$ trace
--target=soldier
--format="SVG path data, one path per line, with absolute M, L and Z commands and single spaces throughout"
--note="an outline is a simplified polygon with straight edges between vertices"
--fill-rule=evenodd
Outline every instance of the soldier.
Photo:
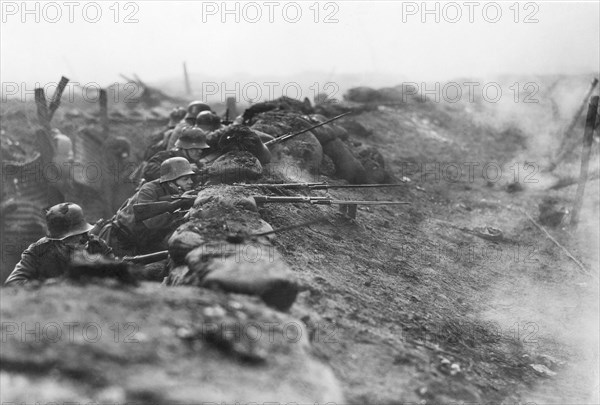
M 201 112 L 206 111 L 210 111 L 210 107 L 205 103 L 198 101 L 192 101 L 188 106 L 187 113 L 183 121 L 176 126 L 171 133 L 168 140 L 167 145 L 167 150 L 172 149 L 175 145 L 176 142 L 182 134 L 183 130 L 188 127 L 193 127 L 195 124 L 196 118 Z
M 161 168 L 161 164 L 169 158 L 177 157 L 181 157 L 192 163 L 192 170 L 198 170 L 202 165 L 199 160 L 206 154 L 206 151 L 209 147 L 206 142 L 206 134 L 199 128 L 193 127 L 191 128 L 186 128 L 176 143 L 174 148 L 170 150 L 157 153 L 149 159 L 143 173 L 143 178 L 147 181 L 151 181 L 155 180 L 160 176 Z
M 198 114 L 195 123 L 196 127 L 198 127 L 208 133 L 212 132 L 221 128 L 222 128 L 221 121 L 219 117 L 215 114 L 210 111 L 203 111 Z
M 106 236 L 106 240 L 118 255 L 132 255 L 149 253 L 166 249 L 166 238 L 180 225 L 183 219 L 181 209 L 190 207 L 193 201 L 192 181 L 191 177 L 194 173 L 189 162 L 184 157 L 175 157 L 165 160 L 160 166 L 160 178 L 144 184 L 137 193 L 124 203 L 113 219 L 108 228 L 103 228 L 99 235 Z M 141 218 L 140 213 L 136 214 L 136 205 L 150 203 L 163 203 L 154 205 L 157 209 L 153 210 L 153 205 L 145 206 L 154 212 Z M 173 199 L 177 196 L 182 199 Z
M 21 285 L 33 280 L 43 280 L 60 276 L 64 273 L 75 252 L 79 250 L 84 250 L 90 254 L 100 254 L 113 258 L 112 249 L 101 239 L 88 233 L 93 227 L 85 221 L 81 207 L 71 202 L 66 202 L 54 206 L 46 211 L 46 219 L 48 230 L 48 236 L 43 238 L 32 244 L 22 253 L 21 259 L 7 279 L 4 285 Z
M 168 141 L 172 132 L 177 125 L 183 120 L 187 113 L 186 109 L 182 107 L 177 107 L 172 110 L 169 117 L 169 121 L 167 124 L 166 129 L 162 130 L 158 133 L 152 136 L 151 144 L 146 150 L 144 157 L 144 161 L 148 161 L 153 155 L 161 151 L 167 150 Z
M 54 141 L 55 150 L 54 159 L 53 159 L 55 163 L 62 167 L 65 162 L 74 162 L 73 145 L 71 140 L 68 136 L 64 134 L 58 129 L 54 128 L 51 132 L 53 133 L 52 137 Z

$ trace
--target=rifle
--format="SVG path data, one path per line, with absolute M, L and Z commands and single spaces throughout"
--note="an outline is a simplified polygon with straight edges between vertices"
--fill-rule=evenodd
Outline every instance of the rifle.
M 171 197 L 172 201 L 161 201 L 146 203 L 134 204 L 133 209 L 136 221 L 141 222 L 165 213 L 171 213 L 179 209 L 183 208 L 186 204 L 193 203 L 196 197 L 188 196 L 184 197 L 181 196 L 177 197 Z
M 167 250 L 161 251 L 143 255 L 133 256 L 126 256 L 122 258 L 122 261 L 131 262 L 129 263 L 145 264 L 157 262 L 166 259 L 168 256 L 168 252 Z
M 346 200 L 337 200 L 327 197 L 319 197 L 297 196 L 292 197 L 268 196 L 254 196 L 255 204 L 274 203 L 308 203 L 318 205 L 328 205 L 337 204 L 340 206 L 339 211 L 353 219 L 356 219 L 357 207 L 359 205 L 406 205 L 410 204 L 409 202 L 391 201 L 368 201 Z
M 410 205 L 410 202 L 392 201 L 366 201 L 344 200 L 338 200 L 327 197 L 323 197 L 319 196 L 315 197 L 305 196 L 295 196 L 291 197 L 283 196 L 253 196 L 254 199 L 257 204 L 272 203 L 308 203 L 318 205 L 330 205 L 334 204 L 349 205 Z
M 282 188 L 295 190 L 296 189 L 302 189 L 306 188 L 310 190 L 324 190 L 338 188 L 361 188 L 400 187 L 405 185 L 403 184 L 363 184 L 341 185 L 331 185 L 325 182 L 319 182 L 311 183 L 307 182 L 308 183 L 258 183 L 254 184 L 238 183 L 234 183 L 233 186 L 248 187 Z
M 268 141 L 263 143 L 264 145 L 268 147 L 285 141 L 309 131 L 327 124 L 344 116 L 350 114 L 350 111 L 342 114 L 323 122 L 297 132 L 283 135 L 277 138 Z M 215 151 L 204 157 L 201 159 L 206 163 L 212 163 L 222 155 L 222 151 Z
M 302 134 L 322 126 L 332 122 L 346 115 L 350 114 L 350 112 L 346 112 L 323 122 L 302 130 L 297 132 L 284 135 L 264 143 L 267 147 L 273 145 L 283 142 Z

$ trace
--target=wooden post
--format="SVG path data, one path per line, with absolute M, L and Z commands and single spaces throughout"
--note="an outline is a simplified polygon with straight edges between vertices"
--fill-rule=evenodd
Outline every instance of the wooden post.
M 187 68 L 186 62 L 183 62 L 184 80 L 185 84 L 186 94 L 187 96 L 191 96 L 192 90 L 191 92 L 191 87 L 188 73 Z
M 36 105 L 37 107 L 37 114 L 38 120 L 40 125 L 47 130 L 50 130 L 50 126 L 46 101 L 44 89 L 42 88 L 36 88 L 34 91 Z
M 62 76 L 60 81 L 56 89 L 48 108 L 48 121 L 50 122 L 55 112 L 59 107 L 62 95 L 66 86 L 69 81 L 69 79 L 63 76 Z
M 581 105 L 575 114 L 572 120 L 564 134 L 559 147 L 555 158 L 550 164 L 547 170 L 550 171 L 554 170 L 558 164 L 562 161 L 567 154 L 575 147 L 576 143 L 574 142 L 571 147 L 566 147 L 572 137 L 571 135 L 587 103 L 587 101 L 594 90 L 598 82 L 598 78 L 594 78 L 587 93 L 586 94 Z
M 571 217 L 571 226 L 576 227 L 579 220 L 579 214 L 583 203 L 583 199 L 588 173 L 589 162 L 593 137 L 593 133 L 598 110 L 599 96 L 594 96 L 591 100 L 589 106 L 586 120 L 586 124 L 584 133 L 581 166 L 579 181 Z
M 235 97 L 228 97 L 226 101 L 226 108 L 229 112 L 229 116 L 231 120 L 238 116 L 237 108 L 236 105 L 236 101 Z
M 39 178 L 43 178 L 44 174 L 43 168 L 47 167 L 47 165 L 51 163 L 55 152 L 53 140 L 50 133 L 50 121 L 48 117 L 48 111 L 46 102 L 45 93 L 43 88 L 36 88 L 34 91 L 38 120 L 41 127 L 36 130 L 34 136 L 35 142 L 37 149 L 41 155 L 41 164 Z
M 109 129 L 108 119 L 107 98 L 107 93 L 105 89 L 100 89 L 99 99 L 100 107 L 100 119 L 103 135 L 104 133 L 105 140 L 108 135 Z

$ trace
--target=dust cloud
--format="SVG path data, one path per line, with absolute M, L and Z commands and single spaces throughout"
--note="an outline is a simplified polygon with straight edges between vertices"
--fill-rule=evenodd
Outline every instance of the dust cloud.
M 540 232 L 535 264 L 506 268 L 507 276 L 495 286 L 490 303 L 490 309 L 483 315 L 486 319 L 496 323 L 506 336 L 520 341 L 531 358 L 526 359 L 531 366 L 544 365 L 550 372 L 530 392 L 520 393 L 524 400 L 540 404 L 585 403 L 599 403 L 599 334 L 598 271 L 600 238 L 599 185 L 597 180 L 587 183 L 578 229 L 548 230 L 576 256 L 593 276 L 583 275 L 575 264 Z M 480 110 L 479 118 L 500 131 L 511 127 L 520 129 L 525 136 L 526 142 L 514 158 L 515 162 L 539 162 L 543 165 L 559 146 L 560 138 L 578 110 L 590 86 L 591 75 L 572 78 L 550 77 L 542 78 L 536 97 L 540 102 L 530 104 L 518 103 L 506 98 L 494 105 L 484 103 L 476 105 Z M 576 142 L 575 155 L 570 164 L 561 165 L 551 174 L 539 172 L 540 182 L 529 188 L 534 201 L 551 194 L 560 197 L 572 205 L 576 186 L 557 191 L 548 192 L 543 190 L 559 176 L 579 176 L 579 153 L 587 107 L 587 103 L 573 134 Z M 598 172 L 598 142 L 594 142 L 589 173 Z M 535 217 L 535 207 L 531 207 L 531 214 Z

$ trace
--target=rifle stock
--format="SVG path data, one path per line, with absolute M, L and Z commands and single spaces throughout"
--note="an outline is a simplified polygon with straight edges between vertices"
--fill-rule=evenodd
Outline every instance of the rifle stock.
M 184 207 L 186 203 L 193 202 L 193 198 L 182 197 L 177 199 L 169 201 L 162 201 L 147 203 L 142 203 L 133 205 L 133 208 L 136 221 L 141 222 L 165 213 L 169 213 Z

